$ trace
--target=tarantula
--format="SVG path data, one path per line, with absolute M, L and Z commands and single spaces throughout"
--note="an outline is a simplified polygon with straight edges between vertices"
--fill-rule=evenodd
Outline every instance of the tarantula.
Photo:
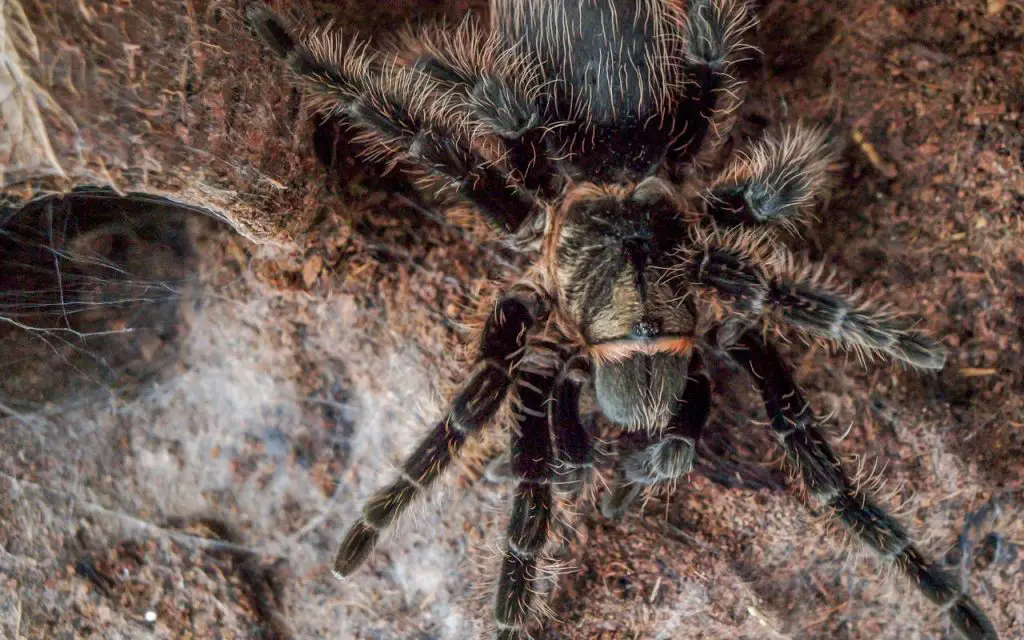
M 646 488 L 672 482 L 693 470 L 695 448 L 711 409 L 711 386 L 700 354 L 726 354 L 745 368 L 762 396 L 774 435 L 813 506 L 831 515 L 912 580 L 928 599 L 948 611 L 956 628 L 972 640 L 998 637 L 984 613 L 948 573 L 921 554 L 903 527 L 847 476 L 803 395 L 763 329 L 786 327 L 866 356 L 882 354 L 920 369 L 940 369 L 946 359 L 941 345 L 906 327 L 890 309 L 860 300 L 812 265 L 803 265 L 773 241 L 776 227 L 799 223 L 825 186 L 834 157 L 823 130 L 798 125 L 766 137 L 711 176 L 711 160 L 728 133 L 741 98 L 732 71 L 751 49 L 742 39 L 755 23 L 746 3 L 730 0 L 690 0 L 684 10 L 670 0 L 492 0 L 490 30 L 468 20 L 456 29 L 408 32 L 380 51 L 327 30 L 301 35 L 261 3 L 249 6 L 247 21 L 324 114 L 346 116 L 371 154 L 411 168 L 475 211 L 511 246 L 535 258 L 527 275 L 495 303 L 484 324 L 474 367 L 444 416 L 405 460 L 394 482 L 374 493 L 341 544 L 334 568 L 338 577 L 350 575 L 365 560 L 384 531 L 449 467 L 468 441 L 508 407 L 509 439 L 504 471 L 516 483 L 494 604 L 496 638 L 527 638 L 545 547 L 559 528 L 557 501 L 585 485 L 597 461 L 598 435 L 582 417 L 581 392 L 591 393 L 601 414 L 621 429 L 611 486 L 601 501 L 604 515 L 616 517 Z

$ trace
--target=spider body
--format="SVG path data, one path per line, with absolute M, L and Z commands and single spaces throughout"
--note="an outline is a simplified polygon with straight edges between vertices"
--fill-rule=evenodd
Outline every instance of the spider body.
M 998 637 L 982 611 L 945 570 L 925 559 L 903 527 L 846 474 L 788 368 L 765 336 L 764 327 L 790 330 L 867 355 L 884 355 L 925 370 L 944 366 L 942 346 L 907 327 L 889 308 L 863 301 L 815 266 L 801 263 L 772 241 L 776 225 L 794 226 L 826 184 L 834 158 L 821 129 L 787 128 L 756 143 L 717 174 L 708 170 L 739 105 L 738 84 L 730 72 L 749 48 L 741 39 L 754 23 L 744 3 L 731 0 L 691 0 L 684 9 L 671 0 L 493 0 L 490 31 L 468 21 L 452 31 L 434 30 L 405 34 L 380 53 L 327 31 L 300 36 L 261 3 L 248 8 L 248 21 L 322 112 L 347 116 L 371 154 L 404 164 L 470 207 L 512 246 L 535 258 L 527 276 L 495 302 L 484 324 L 473 368 L 444 415 L 405 461 L 394 480 L 371 497 L 343 542 L 334 567 L 338 576 L 349 576 L 368 557 L 382 533 L 448 468 L 468 440 L 495 421 L 502 406 L 509 406 L 508 447 L 493 474 L 515 484 L 494 605 L 495 637 L 526 638 L 544 581 L 545 551 L 560 530 L 558 502 L 578 498 L 604 456 L 593 424 L 582 416 L 581 393 L 591 389 L 601 415 L 620 426 L 611 484 L 600 505 L 609 518 L 622 514 L 645 489 L 676 481 L 692 470 L 696 446 L 711 409 L 711 389 L 702 358 L 722 352 L 746 369 L 761 395 L 774 435 L 811 503 L 843 524 L 949 613 L 955 627 L 968 638 L 990 640 Z
M 553 248 L 547 257 L 558 307 L 566 318 L 562 324 L 572 327 L 594 367 L 596 397 L 604 415 L 618 424 L 638 428 L 660 429 L 669 411 L 669 399 L 681 396 L 686 383 L 687 362 L 696 331 L 696 309 L 668 283 L 665 274 L 670 257 L 685 235 L 669 185 L 656 177 L 637 184 L 602 188 L 590 182 L 573 188 L 566 197 L 562 211 L 554 215 Z

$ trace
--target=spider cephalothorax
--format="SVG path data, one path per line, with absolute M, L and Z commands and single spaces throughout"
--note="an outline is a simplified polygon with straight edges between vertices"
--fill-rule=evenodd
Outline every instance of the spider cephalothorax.
M 673 0 L 493 0 L 490 31 L 468 20 L 456 29 L 405 33 L 380 53 L 326 31 L 301 37 L 261 3 L 246 13 L 255 31 L 286 64 L 320 111 L 348 118 L 371 153 L 418 173 L 482 216 L 511 246 L 532 255 L 535 266 L 489 310 L 473 369 L 445 415 L 406 460 L 395 480 L 372 497 L 342 543 L 335 565 L 337 575 L 349 575 L 366 559 L 383 531 L 450 465 L 466 443 L 509 406 L 509 448 L 492 473 L 516 483 L 494 606 L 497 637 L 525 638 L 544 580 L 541 568 L 548 543 L 560 532 L 557 503 L 577 500 L 604 454 L 595 452 L 598 433 L 580 413 L 581 392 L 591 389 L 601 415 L 620 427 L 610 484 L 601 511 L 613 518 L 647 488 L 673 482 L 692 470 L 695 450 L 711 407 L 711 387 L 701 357 L 724 353 L 748 370 L 763 399 L 773 432 L 812 503 L 844 524 L 948 613 L 957 629 L 973 640 L 997 637 L 985 615 L 949 574 L 923 557 L 904 529 L 844 472 L 795 381 L 762 329 L 794 330 L 866 356 L 885 355 L 917 368 L 939 369 L 946 359 L 940 345 L 905 326 L 896 314 L 838 286 L 819 267 L 799 262 L 773 241 L 776 225 L 794 227 L 825 184 L 834 158 L 822 130 L 797 126 L 767 136 L 712 175 L 708 163 L 728 133 L 740 96 L 730 72 L 748 49 L 741 37 L 754 25 L 745 3 L 734 0 L 689 0 L 684 9 Z

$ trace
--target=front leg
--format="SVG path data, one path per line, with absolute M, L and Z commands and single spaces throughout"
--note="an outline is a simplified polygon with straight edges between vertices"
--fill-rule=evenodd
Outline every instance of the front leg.
M 948 613 L 954 625 L 968 640 L 998 640 L 998 634 L 985 614 L 945 567 L 931 561 L 917 547 L 904 527 L 876 502 L 872 496 L 846 474 L 840 460 L 819 427 L 819 422 L 787 366 L 773 346 L 753 331 L 746 331 L 728 352 L 732 358 L 746 369 L 762 397 L 773 433 L 785 453 L 787 461 L 803 481 L 810 503 L 844 525 L 866 545 L 877 553 L 881 562 L 893 567 L 908 577 L 925 597 Z
M 535 596 L 540 589 L 542 555 L 553 523 L 554 498 L 552 484 L 554 475 L 552 435 L 549 414 L 546 409 L 560 364 L 558 353 L 531 345 L 533 352 L 525 356 L 515 381 L 510 404 L 513 423 L 510 435 L 509 470 L 515 485 L 506 540 L 494 603 L 495 636 L 496 640 L 522 640 L 529 637 L 527 630 L 531 616 L 536 612 Z
M 940 344 L 909 327 L 902 314 L 891 305 L 876 303 L 861 293 L 843 285 L 822 266 L 799 261 L 779 247 L 771 247 L 758 233 L 734 229 L 729 231 L 698 232 L 676 254 L 679 264 L 669 270 L 666 281 L 677 282 L 678 290 L 684 294 L 694 290 L 709 294 L 722 303 L 729 315 L 751 321 L 763 319 L 775 326 L 789 326 L 812 337 L 829 341 L 862 357 L 883 354 L 912 366 L 924 369 L 941 369 L 945 363 L 945 350 Z
M 695 351 L 691 358 L 687 383 L 681 399 L 676 402 L 668 423 L 659 433 L 652 434 L 644 433 L 628 434 L 621 440 L 626 446 L 616 466 L 616 477 L 612 486 L 602 502 L 602 513 L 607 518 L 619 518 L 625 511 L 646 488 L 659 484 L 672 482 L 692 471 L 696 447 L 710 412 L 711 398 L 710 382 L 703 368 L 700 356 Z
M 422 439 L 416 449 L 406 458 L 393 481 L 373 494 L 363 508 L 361 516 L 349 529 L 336 556 L 334 571 L 336 577 L 344 578 L 361 566 L 378 542 L 381 532 L 392 525 L 416 499 L 426 492 L 459 455 L 468 439 L 482 430 L 497 413 L 513 385 L 513 373 L 522 363 L 528 332 L 548 315 L 547 300 L 530 286 L 517 286 L 498 302 L 486 322 L 472 372 L 446 413 Z

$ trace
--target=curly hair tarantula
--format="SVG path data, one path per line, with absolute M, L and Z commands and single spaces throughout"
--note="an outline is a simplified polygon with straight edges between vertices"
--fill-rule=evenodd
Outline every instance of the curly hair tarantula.
M 763 399 L 773 432 L 813 505 L 834 516 L 948 613 L 955 627 L 972 640 L 998 637 L 984 613 L 949 574 L 921 554 L 903 527 L 847 476 L 765 328 L 788 328 L 866 356 L 882 354 L 919 369 L 940 369 L 946 360 L 942 346 L 902 325 L 895 314 L 835 285 L 818 266 L 802 265 L 773 241 L 776 227 L 798 223 L 826 184 L 833 159 L 823 130 L 797 126 L 766 137 L 710 178 L 709 162 L 727 135 L 740 100 L 731 70 L 751 48 L 741 40 L 755 22 L 745 2 L 730 0 L 690 0 L 683 9 L 671 0 L 492 0 L 489 31 L 468 20 L 456 29 L 409 32 L 379 52 L 327 30 L 301 35 L 261 3 L 249 7 L 246 19 L 323 113 L 346 116 L 372 154 L 404 164 L 455 194 L 509 243 L 535 259 L 526 277 L 496 302 L 484 325 L 473 369 L 443 417 L 405 461 L 393 483 L 376 492 L 344 539 L 335 564 L 336 576 L 349 576 L 369 556 L 381 534 L 445 471 L 470 439 L 508 406 L 510 442 L 503 466 L 516 487 L 494 602 L 495 637 L 527 638 L 546 546 L 559 532 L 558 500 L 581 492 L 600 457 L 598 434 L 581 415 L 581 392 L 592 393 L 601 414 L 621 429 L 612 484 L 601 501 L 605 516 L 621 515 L 645 489 L 674 481 L 693 470 L 695 448 L 711 407 L 711 386 L 700 355 L 726 354 L 747 370 Z

